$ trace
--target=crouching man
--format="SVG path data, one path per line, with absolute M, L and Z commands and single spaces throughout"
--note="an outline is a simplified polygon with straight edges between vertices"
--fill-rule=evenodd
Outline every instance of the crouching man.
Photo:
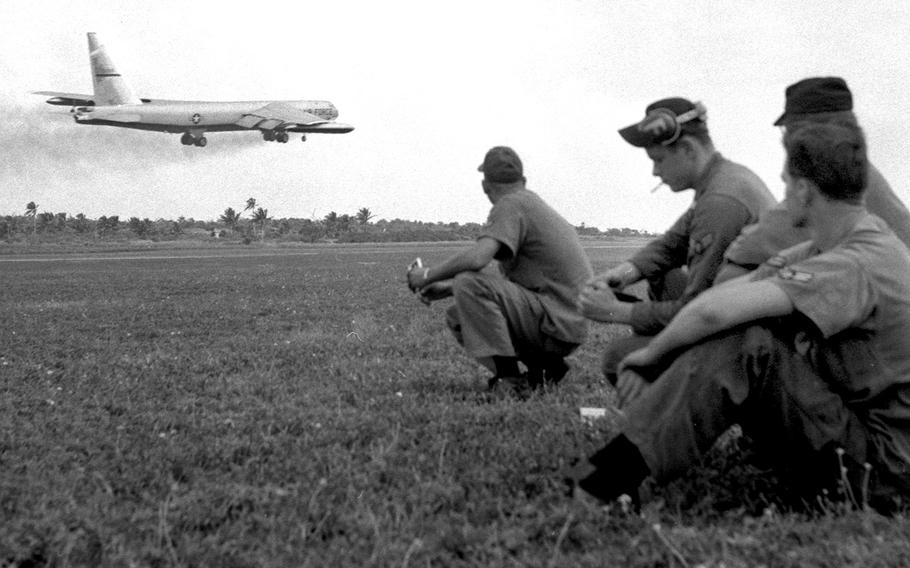
M 587 329 L 586 320 L 575 309 L 575 299 L 581 287 L 593 274 L 574 227 L 527 187 L 521 160 L 511 148 L 499 146 L 488 151 L 479 169 L 484 175 L 481 185 L 486 196 L 493 205 L 483 230 L 473 246 L 432 267 L 412 267 L 407 276 L 408 284 L 426 303 L 454 295 L 454 304 L 447 311 L 447 324 L 466 352 L 495 373 L 487 386 L 492 390 L 520 395 L 545 383 L 558 383 L 569 369 L 564 359 L 585 340 Z M 482 270 L 494 260 L 499 261 L 497 270 Z M 527 373 L 520 372 L 519 361 L 525 365 Z
M 650 344 L 626 356 L 619 365 L 618 393 L 627 417 L 620 434 L 573 473 L 579 488 L 607 502 L 622 494 L 632 494 L 648 474 L 659 483 L 675 477 L 697 462 L 727 428 L 736 423 L 797 487 L 811 494 L 837 486 L 843 464 L 852 494 L 882 511 L 891 511 L 910 500 L 910 252 L 880 218 L 867 213 L 862 202 L 867 173 L 865 145 L 860 129 L 834 125 L 811 125 L 785 133 L 784 144 L 787 154 L 782 176 L 786 186 L 785 203 L 792 222 L 808 225 L 812 239 L 777 254 L 754 272 L 709 289 L 688 304 Z

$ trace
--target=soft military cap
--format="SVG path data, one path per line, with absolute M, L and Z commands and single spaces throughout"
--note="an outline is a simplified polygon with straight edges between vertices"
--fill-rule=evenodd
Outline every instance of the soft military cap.
M 619 130 L 620 135 L 631 145 L 644 148 L 659 145 L 669 145 L 677 140 L 684 130 L 690 131 L 705 128 L 704 116 L 706 112 L 704 106 L 680 97 L 673 97 L 657 101 L 647 106 L 645 112 L 645 117 L 638 122 Z
M 785 111 L 773 124 L 779 126 L 791 121 L 800 119 L 808 115 L 830 112 L 852 111 L 853 106 L 852 95 L 844 79 L 837 77 L 812 77 L 797 82 L 787 87 L 785 93 Z
M 523 179 L 523 168 L 522 163 L 516 152 L 511 148 L 504 146 L 497 146 L 490 149 L 486 154 L 482 164 L 478 167 L 478 171 L 483 172 L 486 180 L 496 183 L 513 183 Z

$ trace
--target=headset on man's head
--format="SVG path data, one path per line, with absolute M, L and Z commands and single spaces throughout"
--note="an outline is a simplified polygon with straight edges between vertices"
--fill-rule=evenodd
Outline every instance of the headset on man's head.
M 671 144 L 678 140 L 682 133 L 683 124 L 696 120 L 705 120 L 707 112 L 706 107 L 700 102 L 695 102 L 693 109 L 678 115 L 668 108 L 656 108 L 649 111 L 644 118 L 639 122 L 638 129 L 650 133 L 655 141 L 665 135 L 670 134 L 670 137 L 665 140 L 660 140 L 659 144 L 666 146 Z

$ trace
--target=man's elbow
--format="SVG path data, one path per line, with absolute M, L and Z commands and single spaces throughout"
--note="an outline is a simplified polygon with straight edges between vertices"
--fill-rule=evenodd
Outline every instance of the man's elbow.
M 724 310 L 720 309 L 715 305 L 703 301 L 691 304 L 691 314 L 697 327 L 720 330 L 724 329 L 730 325 L 730 317 Z
M 464 270 L 469 271 L 480 271 L 490 262 L 485 256 L 472 251 L 470 253 L 465 255 L 462 260 Z
M 483 269 L 493 261 L 496 251 L 490 247 L 486 246 L 481 246 L 485 243 L 482 244 L 466 251 L 463 261 L 467 270 L 475 271 L 479 271 Z

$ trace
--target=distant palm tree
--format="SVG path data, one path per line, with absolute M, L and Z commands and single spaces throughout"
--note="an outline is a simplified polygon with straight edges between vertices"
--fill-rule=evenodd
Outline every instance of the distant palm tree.
M 232 231 L 235 230 L 240 218 L 240 213 L 234 211 L 232 207 L 228 207 L 220 217 L 219 220 L 220 221 L 229 227 Z
M 252 215 L 251 221 L 256 224 L 258 224 L 260 228 L 261 238 L 265 238 L 265 226 L 267 222 L 270 218 L 268 216 L 268 210 L 259 207 Z
M 247 211 L 252 210 L 256 207 L 256 198 L 250 197 L 247 201 L 243 212 Z M 249 226 L 246 233 L 248 237 L 251 229 Z
M 25 215 L 28 217 L 32 217 L 33 223 L 33 238 L 36 234 L 37 214 L 38 206 L 33 200 L 26 205 L 26 210 Z
M 356 212 L 355 218 L 359 225 L 366 225 L 375 215 L 371 212 L 369 208 L 363 207 Z

